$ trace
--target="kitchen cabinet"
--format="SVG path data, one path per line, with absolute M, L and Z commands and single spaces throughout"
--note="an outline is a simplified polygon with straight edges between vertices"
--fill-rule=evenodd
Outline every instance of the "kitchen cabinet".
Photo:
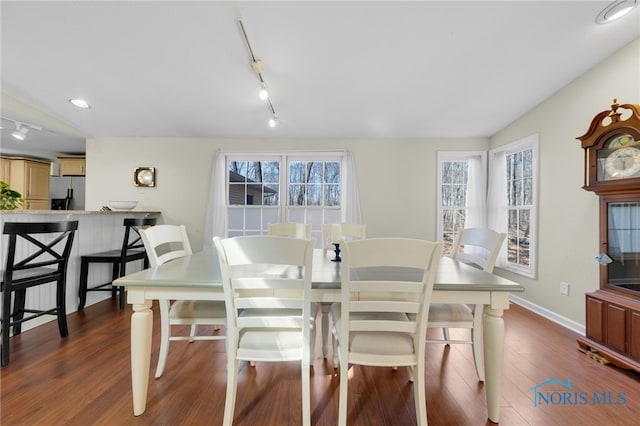
M 32 159 L 20 158 L 3 159 L 10 161 L 10 180 L 9 182 L 11 189 L 21 193 L 25 201 L 23 207 L 26 210 L 49 210 L 50 163 L 45 161 Z
M 85 176 L 86 172 L 86 161 L 85 157 L 59 157 L 60 167 L 60 176 Z
M 0 180 L 5 182 L 10 185 L 11 185 L 10 179 L 11 179 L 10 173 L 11 171 L 11 163 L 10 159 L 0 158 Z

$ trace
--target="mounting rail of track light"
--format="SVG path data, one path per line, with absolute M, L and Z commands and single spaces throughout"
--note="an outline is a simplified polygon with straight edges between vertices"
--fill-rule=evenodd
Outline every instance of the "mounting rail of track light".
M 239 26 L 249 53 L 252 68 L 259 78 L 260 88 L 258 95 L 266 104 L 271 114 L 271 118 L 267 121 L 270 127 L 275 127 L 277 124 L 277 116 L 269 93 L 263 75 L 264 66 L 262 61 L 256 58 L 256 57 L 250 43 L 243 23 L 241 19 L 238 19 Z
M 32 124 L 20 121 L 6 117 L 0 116 L 0 119 L 14 123 L 15 129 L 11 134 L 14 138 L 21 141 L 25 140 L 28 132 L 30 130 L 42 131 L 43 129 L 42 127 Z

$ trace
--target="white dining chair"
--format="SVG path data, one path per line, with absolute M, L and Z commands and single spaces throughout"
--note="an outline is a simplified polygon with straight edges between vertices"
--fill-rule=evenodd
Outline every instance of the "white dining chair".
M 472 345 L 474 362 L 479 381 L 484 382 L 485 378 L 482 345 L 482 330 L 483 304 L 478 304 L 471 306 L 464 304 L 432 304 L 429 315 L 428 328 L 442 328 L 444 339 L 429 338 L 426 343 L 453 344 L 467 344 Z M 507 234 L 497 232 L 487 228 L 462 228 L 458 230 L 452 249 L 451 257 L 461 262 L 473 265 L 492 274 L 496 260 Z M 459 328 L 470 329 L 471 334 L 470 339 L 452 339 L 449 332 L 449 328 Z
M 244 236 L 225 239 L 214 237 L 214 244 L 218 252 L 227 312 L 227 385 L 223 425 L 232 425 L 234 414 L 240 361 L 276 362 L 289 361 L 299 361 L 301 366 L 302 398 L 302 420 L 304 425 L 310 425 L 310 376 L 311 304 L 310 300 L 313 244 L 311 240 L 273 236 Z
M 430 242 L 421 240 L 401 238 L 374 238 L 350 242 L 343 242 L 345 256 L 342 262 L 341 281 L 341 302 L 332 306 L 334 341 L 334 353 L 338 354 L 340 373 L 339 412 L 338 425 L 347 425 L 347 413 L 349 364 L 386 367 L 409 366 L 411 381 L 417 381 L 413 385 L 417 425 L 427 425 L 425 379 L 425 345 L 427 320 L 436 271 L 442 248 L 442 242 Z
M 159 357 L 155 377 L 158 378 L 162 376 L 167 360 L 170 342 L 174 341 L 217 340 L 225 339 L 224 335 L 215 334 L 211 335 L 198 335 L 197 330 L 198 325 L 212 325 L 218 327 L 226 325 L 226 314 L 225 303 L 221 301 L 187 300 L 177 300 L 172 303 L 165 299 L 160 299 L 159 303 L 161 319 L 161 335 Z M 185 225 L 168 225 L 164 224 L 150 227 L 140 232 L 151 267 L 155 267 L 176 259 L 191 255 L 192 251 L 186 230 Z M 191 325 L 190 336 L 172 334 L 172 326 L 182 326 Z M 211 261 L 217 261 L 214 257 Z
M 323 248 L 326 250 L 330 249 L 333 250 L 335 249 L 334 243 L 337 243 L 341 240 L 349 241 L 362 239 L 366 238 L 366 224 L 345 223 L 323 224 Z M 331 303 L 321 303 L 320 307 L 322 314 L 321 324 L 322 342 L 322 348 L 323 358 L 327 358 L 328 350 L 329 326 L 329 316 Z
M 268 225 L 268 233 L 269 235 L 290 237 L 303 239 L 307 239 L 307 240 L 311 238 L 311 225 L 307 224 L 291 222 L 285 222 L 283 223 L 273 223 Z

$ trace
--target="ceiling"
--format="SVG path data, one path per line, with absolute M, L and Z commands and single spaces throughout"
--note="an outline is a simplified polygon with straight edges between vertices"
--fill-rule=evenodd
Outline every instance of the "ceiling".
M 38 113 L 3 101 L 1 116 L 41 126 L 43 131 L 30 131 L 25 142 L 17 143 L 10 135 L 14 124 L 2 119 L 2 152 L 84 153 L 84 138 L 163 137 L 278 138 L 446 138 L 491 136 L 601 61 L 640 35 L 640 7 L 616 23 L 597 25 L 594 18 L 610 1 L 350 1 L 252 1 L 140 1 L 136 2 L 52 1 L 1 1 L 1 81 L 3 94 L 35 109 Z M 263 61 L 263 74 L 279 124 L 273 129 L 266 124 L 272 112 L 257 96 L 259 83 L 237 20 L 241 18 L 256 59 Z M 78 96 L 92 104 L 89 110 L 77 109 L 67 101 Z

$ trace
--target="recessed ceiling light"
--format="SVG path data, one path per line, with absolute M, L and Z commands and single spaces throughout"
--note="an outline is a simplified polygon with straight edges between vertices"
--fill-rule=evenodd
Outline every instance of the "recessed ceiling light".
M 79 108 L 87 109 L 91 107 L 90 106 L 85 100 L 81 99 L 70 99 L 69 102 L 73 104 L 75 106 Z
M 596 18 L 596 22 L 600 24 L 610 23 L 626 15 L 632 11 L 638 4 L 638 0 L 616 0 L 612 2 L 599 13 Z

